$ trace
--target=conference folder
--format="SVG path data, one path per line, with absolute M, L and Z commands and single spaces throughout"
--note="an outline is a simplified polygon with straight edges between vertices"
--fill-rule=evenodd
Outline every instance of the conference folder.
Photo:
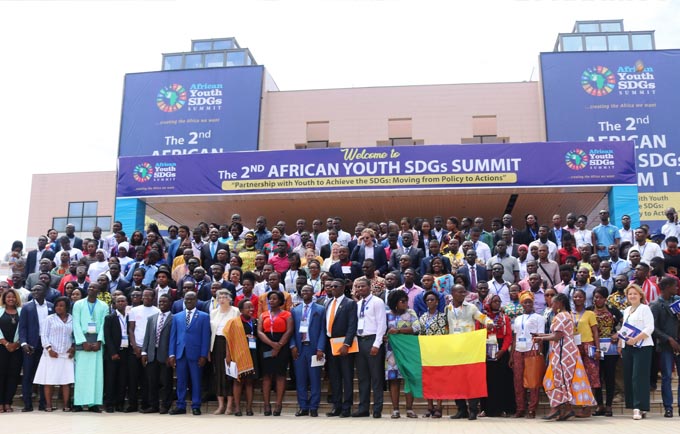
M 338 356 L 340 353 L 340 348 L 344 345 L 345 337 L 339 337 L 335 338 L 331 338 L 330 341 L 332 353 L 334 356 Z M 352 344 L 348 349 L 348 353 L 358 353 L 358 338 L 354 337 Z

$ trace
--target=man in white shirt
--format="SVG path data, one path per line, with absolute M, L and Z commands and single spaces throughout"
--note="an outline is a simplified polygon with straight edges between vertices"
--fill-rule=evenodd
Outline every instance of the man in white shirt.
M 619 231 L 620 237 L 620 243 L 627 241 L 634 245 L 634 232 L 631 228 L 631 220 L 630 215 L 624 214 L 621 219 L 622 227 Z
M 153 306 L 154 298 L 154 291 L 149 289 L 143 290 L 142 305 L 132 308 L 128 316 L 128 334 L 130 341 L 130 346 L 132 350 L 129 356 L 128 370 L 129 374 L 128 393 L 128 400 L 129 404 L 125 411 L 127 413 L 138 411 L 137 405 L 138 399 L 138 388 L 141 384 L 142 402 L 142 409 L 146 409 L 150 407 L 148 400 L 148 393 L 144 379 L 144 371 L 141 358 L 142 356 L 142 348 L 147 327 L 146 326 L 148 318 L 160 312 L 158 308 Z
M 470 240 L 473 244 L 473 249 L 477 252 L 477 256 L 482 263 L 485 264 L 488 262 L 491 257 L 491 251 L 488 245 L 480 240 L 481 234 L 482 232 L 480 228 L 476 227 L 472 227 L 470 230 Z
M 630 253 L 633 251 L 638 251 L 641 257 L 641 261 L 649 265 L 652 258 L 657 257 L 664 258 L 662 250 L 658 244 L 648 241 L 647 238 L 648 232 L 644 227 L 640 227 L 634 230 L 636 243 L 628 250 L 628 260 L 630 263 Z
M 357 304 L 357 335 L 359 346 L 359 351 L 356 357 L 356 366 L 359 383 L 359 395 L 360 399 L 357 412 L 353 413 L 353 417 L 369 417 L 370 393 L 373 389 L 373 418 L 380 418 L 383 406 L 384 364 L 384 354 L 383 338 L 386 332 L 386 311 L 384 302 L 378 297 L 373 296 L 370 289 L 370 281 L 363 276 L 354 281 L 356 293 L 360 300 Z
M 676 238 L 680 237 L 680 226 L 677 221 L 678 217 L 675 208 L 671 207 L 665 210 L 665 215 L 667 218 L 667 222 L 663 225 L 661 229 L 661 233 L 664 234 L 666 240 L 670 236 L 676 237 Z M 662 250 L 666 248 L 665 239 L 661 245 Z
M 531 252 L 531 247 L 534 246 L 540 247 L 542 245 L 548 245 L 548 258 L 551 260 L 556 261 L 558 247 L 554 242 L 550 241 L 548 237 L 549 233 L 549 229 L 547 225 L 541 225 L 538 230 L 538 239 L 534 241 L 529 244 L 529 252 Z M 536 260 L 539 258 L 531 258 Z M 528 254 L 531 256 L 531 253 Z

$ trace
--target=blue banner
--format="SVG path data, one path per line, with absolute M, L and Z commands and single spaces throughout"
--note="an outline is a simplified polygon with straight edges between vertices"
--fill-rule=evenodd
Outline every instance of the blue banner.
M 260 112 L 263 81 L 263 66 L 258 66 L 219 68 L 126 74 L 120 135 L 119 156 L 206 154 L 258 149 Z
M 549 53 L 541 54 L 541 67 L 546 121 L 547 139 L 551 141 L 631 141 L 635 143 L 641 220 L 656 229 L 665 221 L 664 210 L 680 203 L 680 124 L 678 116 L 680 101 L 680 50 L 660 50 L 656 51 Z
M 251 194 L 273 193 L 391 190 L 415 190 L 463 188 L 500 188 L 566 186 L 582 187 L 589 186 L 636 185 L 634 148 L 632 142 L 606 142 L 598 143 L 565 142 L 557 143 L 492 144 L 478 145 L 438 145 L 406 147 L 333 148 L 304 150 L 238 152 L 215 155 L 180 155 L 149 157 L 119 157 L 118 180 L 118 197 Z

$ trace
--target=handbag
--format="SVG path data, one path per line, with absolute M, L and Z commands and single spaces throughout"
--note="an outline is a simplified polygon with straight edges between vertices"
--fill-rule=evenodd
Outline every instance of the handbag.
M 539 388 L 542 385 L 546 369 L 545 359 L 540 350 L 531 350 L 524 360 L 523 384 L 524 388 L 533 389 Z

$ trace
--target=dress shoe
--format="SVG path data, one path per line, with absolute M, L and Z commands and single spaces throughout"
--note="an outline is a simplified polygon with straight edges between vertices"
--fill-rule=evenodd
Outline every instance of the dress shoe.
M 115 411 L 113 406 L 106 406 L 105 408 L 105 412 L 108 413 L 114 413 L 114 411 Z
M 174 408 L 170 410 L 169 410 L 168 414 L 173 415 L 182 414 L 186 414 L 186 409 L 184 408 Z
M 247 411 L 246 410 L 246 415 L 249 416 L 254 416 L 254 412 L 251 410 Z
M 557 421 L 565 421 L 573 417 L 575 417 L 575 415 L 574 411 L 571 411 L 567 413 L 559 416 L 557 419 Z
M 161 407 L 159 410 L 159 414 L 168 414 L 169 410 L 169 409 L 165 407 Z
M 115 407 L 115 411 L 118 412 L 124 412 L 124 406 L 122 405 L 116 405 Z
M 341 418 L 347 418 L 351 416 L 351 412 L 348 410 L 346 411 L 342 411 L 339 416 Z
M 308 416 L 309 414 L 309 410 L 305 409 L 299 409 L 295 414 L 296 417 L 304 416 Z
M 368 411 L 358 411 L 351 414 L 351 417 L 355 418 L 362 417 L 369 417 L 369 415 L 370 415 Z
M 310 411 L 310 416 L 313 417 L 318 417 L 318 410 L 314 409 L 313 409 L 311 410 Z
M 326 416 L 329 417 L 333 417 L 340 416 L 341 412 L 341 410 L 337 409 L 332 409 L 331 411 L 326 413 Z
M 138 408 L 133 406 L 127 406 L 129 407 L 125 408 L 124 413 L 134 413 L 138 412 Z
M 672 409 L 666 409 L 664 413 L 664 417 L 668 418 L 672 418 L 673 417 L 673 413 Z
M 373 414 L 373 418 L 381 418 L 382 416 L 381 412 L 374 412 Z
M 465 418 L 469 416 L 467 411 L 463 410 L 458 410 L 456 414 L 450 416 L 450 419 L 460 419 Z
M 88 411 L 94 413 L 101 413 L 102 411 L 98 405 L 88 406 Z
M 527 419 L 535 419 L 536 416 L 536 412 L 534 411 L 529 411 L 526 416 Z
M 159 412 L 159 408 L 147 407 L 149 408 L 142 409 L 140 412 L 144 414 L 157 413 Z
M 82 406 L 78 405 L 74 405 L 72 409 L 72 412 L 82 412 L 83 410 Z
M 26 407 L 22 408 L 21 412 L 33 412 L 34 409 L 31 407 Z
M 47 411 L 46 407 L 41 405 L 39 407 L 39 411 Z
M 518 411 L 511 417 L 514 418 L 521 418 L 525 417 L 525 412 L 523 411 Z
M 200 408 L 193 408 L 192 411 L 192 415 L 196 416 L 200 416 L 202 414 Z
M 476 420 L 477 418 L 477 412 L 472 411 L 469 413 L 468 420 Z

